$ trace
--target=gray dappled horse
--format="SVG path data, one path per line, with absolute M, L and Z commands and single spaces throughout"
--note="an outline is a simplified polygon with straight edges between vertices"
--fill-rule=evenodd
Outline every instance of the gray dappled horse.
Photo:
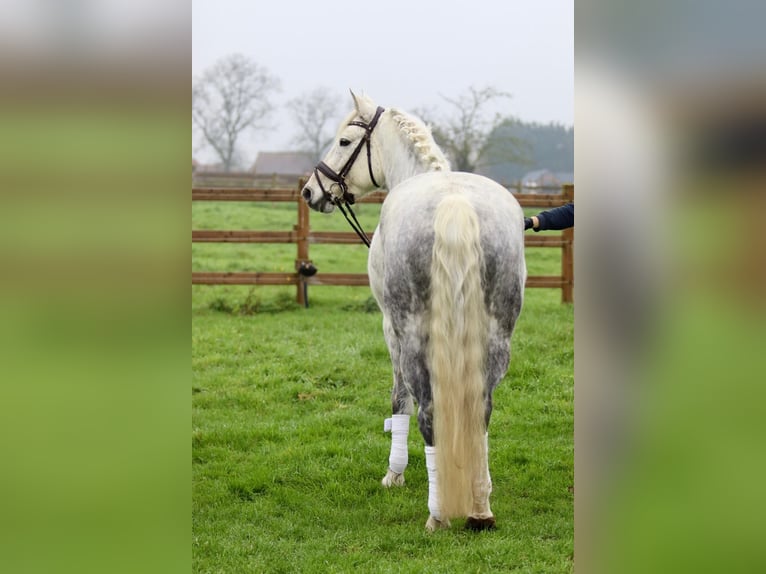
M 383 329 L 393 365 L 392 418 L 392 440 L 388 470 L 382 482 L 387 487 L 404 484 L 409 418 L 418 404 L 418 426 L 424 439 L 429 488 L 427 530 L 449 526 L 449 518 L 467 516 L 466 527 L 478 530 L 494 528 L 495 520 L 489 505 L 491 482 L 488 465 L 487 431 L 492 409 L 492 393 L 509 366 L 511 333 L 521 310 L 526 273 L 524 253 L 522 209 L 510 192 L 492 180 L 475 174 L 453 172 L 427 127 L 417 118 L 393 108 L 384 110 L 365 96 L 354 96 L 355 108 L 343 122 L 326 157 L 318 165 L 301 193 L 311 208 L 328 214 L 338 207 L 361 234 L 349 204 L 380 187 L 388 190 L 369 252 L 368 270 L 372 292 L 383 313 Z

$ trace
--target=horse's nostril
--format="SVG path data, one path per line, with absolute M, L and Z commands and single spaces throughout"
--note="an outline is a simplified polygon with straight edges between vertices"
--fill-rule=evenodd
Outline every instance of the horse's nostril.
M 307 187 L 304 187 L 302 191 L 302 196 L 305 201 L 310 201 L 312 193 L 311 189 Z

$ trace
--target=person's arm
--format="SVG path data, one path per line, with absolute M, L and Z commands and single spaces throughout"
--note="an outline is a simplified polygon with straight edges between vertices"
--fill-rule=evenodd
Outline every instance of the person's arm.
M 569 228 L 574 226 L 574 203 L 567 203 L 569 204 L 541 212 L 537 215 L 529 218 L 525 218 L 525 230 L 531 228 L 536 232 L 543 230 L 560 230 Z
M 530 229 L 534 229 L 536 230 L 539 225 L 539 221 L 536 215 L 531 217 L 528 217 L 524 219 L 525 225 L 524 230 Z

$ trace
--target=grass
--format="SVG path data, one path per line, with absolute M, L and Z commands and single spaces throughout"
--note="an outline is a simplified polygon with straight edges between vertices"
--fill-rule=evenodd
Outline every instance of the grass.
M 197 572 L 569 572 L 573 569 L 573 307 L 561 304 L 559 290 L 530 289 L 513 339 L 511 368 L 495 394 L 495 408 L 490 429 L 490 465 L 494 486 L 491 502 L 498 521 L 498 531 L 476 534 L 462 530 L 463 520 L 455 520 L 450 530 L 427 535 L 427 482 L 422 441 L 413 416 L 409 444 L 410 459 L 404 488 L 386 490 L 379 483 L 386 470 L 390 436 L 382 432 L 383 419 L 390 415 L 391 366 L 381 331 L 381 318 L 367 288 L 312 287 L 309 310 L 296 305 L 294 287 L 192 286 L 193 570 Z M 193 228 L 289 229 L 296 217 L 293 204 L 193 204 Z M 203 245 L 193 245 L 193 269 L 267 270 L 291 269 L 295 246 Z M 321 271 L 365 272 L 366 250 L 363 246 L 312 246 L 311 256 Z M 527 252 L 530 273 L 557 274 L 558 250 L 534 249 Z M 312 227 L 345 229 L 343 218 L 314 214 Z M 366 228 L 373 228 L 377 210 L 366 204 L 360 212 Z

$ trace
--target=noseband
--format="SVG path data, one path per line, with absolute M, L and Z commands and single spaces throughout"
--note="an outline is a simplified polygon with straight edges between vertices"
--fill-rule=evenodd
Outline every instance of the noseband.
M 369 124 L 359 121 L 353 121 L 347 124 L 364 128 L 365 132 L 351 155 L 340 171 L 336 172 L 323 161 L 319 162 L 314 170 L 315 177 L 323 194 L 332 204 L 336 205 L 363 242 L 368 248 L 371 242 L 362 229 L 351 207 L 355 202 L 354 195 L 348 192 L 348 186 L 345 179 L 365 144 L 367 151 L 368 169 L 371 181 L 375 187 L 380 187 L 374 177 L 371 160 L 371 134 L 384 110 L 382 107 L 377 107 L 375 114 Z M 332 194 L 324 188 L 318 173 L 320 173 L 338 185 L 342 193 L 338 196 Z M 344 204 L 350 214 L 353 221 L 346 212 Z

